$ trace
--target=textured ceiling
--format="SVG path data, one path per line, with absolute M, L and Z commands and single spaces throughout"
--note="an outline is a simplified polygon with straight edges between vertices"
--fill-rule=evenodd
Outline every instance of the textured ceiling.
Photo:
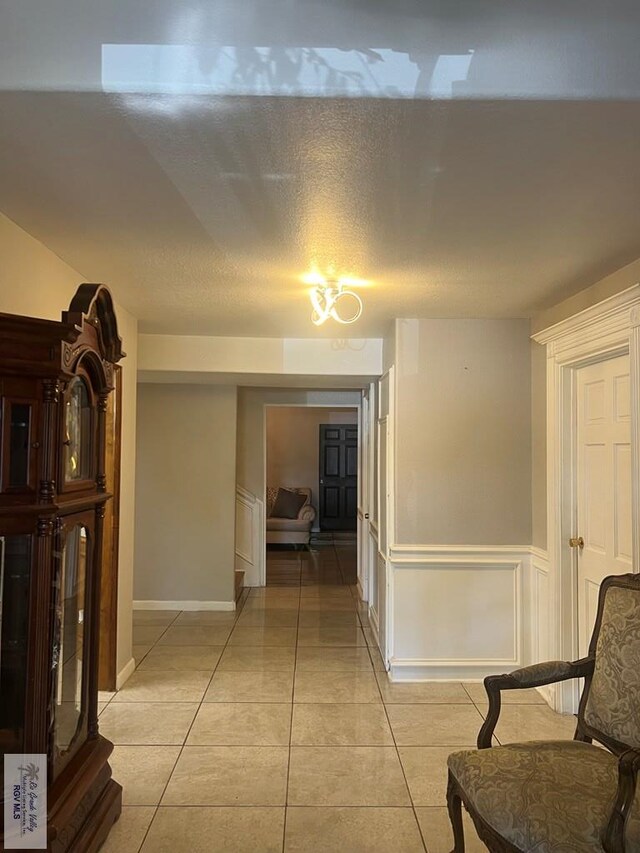
M 138 4 L 121 4 L 121 17 L 93 12 L 120 4 L 26 0 L 14 4 L 0 1 L 0 87 L 22 91 L 0 91 L 0 210 L 52 249 L 88 279 L 109 282 L 119 301 L 140 318 L 142 331 L 182 334 L 290 336 L 343 335 L 343 326 L 311 327 L 307 289 L 299 279 L 312 265 L 368 280 L 363 318 L 348 331 L 351 336 L 380 336 L 394 317 L 526 317 L 640 256 L 639 204 L 640 190 L 640 104 L 611 97 L 635 89 L 637 56 L 627 62 L 625 14 L 606 18 L 610 63 L 596 62 L 593 32 L 578 39 L 571 15 L 535 28 L 534 10 L 548 4 L 481 2 L 456 4 L 458 20 L 446 3 L 274 3 L 144 4 L 146 18 L 133 11 Z M 313 97 L 275 96 L 105 92 L 104 44 L 201 44 L 209 31 L 224 45 L 318 44 L 363 52 L 373 45 L 420 56 L 428 52 L 432 71 L 439 56 L 474 52 L 467 79 L 446 99 L 428 98 L 428 88 L 416 97 L 372 97 L 375 87 L 360 97 L 328 98 L 326 88 Z M 68 13 L 75 7 L 74 26 L 65 28 L 52 12 Z

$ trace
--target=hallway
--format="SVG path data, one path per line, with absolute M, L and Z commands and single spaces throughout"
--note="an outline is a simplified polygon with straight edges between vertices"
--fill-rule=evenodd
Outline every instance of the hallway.
M 486 706 L 482 684 L 442 683 L 390 684 L 369 627 L 349 585 L 306 584 L 292 588 L 256 588 L 244 593 L 239 613 L 138 611 L 134 614 L 137 670 L 118 694 L 101 694 L 100 731 L 116 744 L 112 760 L 114 777 L 124 785 L 124 812 L 104 847 L 105 853 L 319 853 L 390 853 L 447 853 L 452 848 L 445 804 L 446 756 L 458 747 L 473 746 Z M 548 709 L 536 692 L 513 692 L 496 733 L 502 741 L 573 736 L 573 718 L 561 718 Z M 313 555 L 293 554 L 285 559 L 301 565 L 300 573 L 312 572 Z M 469 824 L 469 852 L 484 850 Z M 328 550 L 327 568 L 336 555 Z
M 357 581 L 357 554 L 355 540 L 353 534 L 338 534 L 335 539 L 330 533 L 312 539 L 309 549 L 299 550 L 289 550 L 272 546 L 267 548 L 267 587 L 277 587 L 319 585 L 355 585 Z

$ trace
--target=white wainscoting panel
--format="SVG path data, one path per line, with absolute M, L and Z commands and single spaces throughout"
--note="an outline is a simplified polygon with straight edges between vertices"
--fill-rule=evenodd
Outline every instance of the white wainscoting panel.
M 540 662 L 548 660 L 550 651 L 549 644 L 549 590 L 548 586 L 549 564 L 547 552 L 532 546 L 531 553 L 531 632 L 532 640 L 531 645 L 533 662 Z
M 367 545 L 369 550 L 368 559 L 370 568 L 369 587 L 369 615 L 373 631 L 378 641 L 378 626 L 379 624 L 377 606 L 377 593 L 378 573 L 377 569 L 378 549 L 378 529 L 375 521 L 370 521 L 369 526 L 369 535 Z
M 245 571 L 244 586 L 263 586 L 265 582 L 265 549 L 264 506 L 263 501 L 240 486 L 236 488 L 236 497 L 235 568 Z
M 549 580 L 549 561 L 548 552 L 532 546 L 531 550 L 530 591 L 530 634 L 531 662 L 535 663 L 547 661 L 550 657 Z M 551 684 L 538 689 L 551 706 L 554 702 L 554 688 Z
M 389 565 L 390 613 L 391 677 L 395 680 L 479 680 L 489 675 L 523 666 L 523 632 L 530 630 L 523 620 L 523 582 L 530 565 L 530 547 L 428 546 L 392 546 Z
M 383 554 L 378 550 L 376 553 L 376 573 L 377 577 L 376 586 L 376 616 L 377 626 L 376 635 L 379 649 L 384 661 L 388 660 L 388 647 L 389 643 L 387 617 L 387 578 L 388 564 Z
M 357 564 L 358 568 L 357 585 L 357 590 L 359 599 L 364 602 L 368 602 L 369 594 L 369 576 L 370 566 L 368 559 L 369 521 L 367 515 L 359 506 L 357 512 Z

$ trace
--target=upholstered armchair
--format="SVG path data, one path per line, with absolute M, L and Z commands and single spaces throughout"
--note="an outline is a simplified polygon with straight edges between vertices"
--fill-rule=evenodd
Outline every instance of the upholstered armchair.
M 449 756 L 447 801 L 454 834 L 454 853 L 465 853 L 461 806 L 467 809 L 483 842 L 495 853 L 588 853 L 640 853 L 640 810 L 635 791 L 640 764 L 640 575 L 625 575 L 606 578 L 601 587 L 596 622 L 587 657 L 575 662 L 544 663 L 484 679 L 490 707 L 478 737 L 478 750 L 456 752 Z M 574 741 L 544 741 L 490 746 L 501 709 L 501 691 L 541 686 L 574 678 L 585 678 Z

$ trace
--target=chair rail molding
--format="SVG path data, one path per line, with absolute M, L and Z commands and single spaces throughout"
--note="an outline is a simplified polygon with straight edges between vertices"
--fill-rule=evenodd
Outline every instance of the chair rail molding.
M 575 556 L 568 547 L 576 511 L 576 463 L 573 436 L 575 432 L 575 376 L 578 368 L 621 355 L 629 354 L 630 366 L 631 453 L 633 571 L 638 572 L 640 565 L 640 282 L 574 315 L 532 335 L 533 340 L 546 346 L 547 358 L 547 487 L 548 583 L 548 657 L 566 660 L 576 659 L 578 653 L 576 624 L 577 605 Z M 578 686 L 570 682 L 552 686 L 553 706 L 559 712 L 572 713 L 577 710 Z
M 400 545 L 390 545 L 390 559 L 397 565 L 422 564 L 426 569 L 430 564 L 450 561 L 456 563 L 466 555 L 471 557 L 474 564 L 485 558 L 490 561 L 497 559 L 521 559 L 530 555 L 532 548 L 528 545 L 500 545 L 488 546 L 466 545 L 430 545 L 422 544 Z
M 245 572 L 244 581 L 244 586 L 264 586 L 266 573 L 265 552 L 264 502 L 256 496 L 238 484 L 236 490 L 236 522 L 235 545 L 235 568 Z

